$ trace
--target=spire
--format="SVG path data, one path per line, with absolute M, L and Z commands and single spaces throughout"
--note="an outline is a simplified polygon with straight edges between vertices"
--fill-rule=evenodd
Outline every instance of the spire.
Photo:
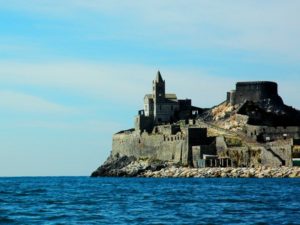
M 158 70 L 156 78 L 156 82 L 159 83 L 163 82 L 163 81 L 160 71 Z

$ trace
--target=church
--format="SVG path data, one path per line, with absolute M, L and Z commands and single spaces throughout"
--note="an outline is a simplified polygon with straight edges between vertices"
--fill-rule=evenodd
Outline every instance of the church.
M 166 86 L 165 81 L 162 77 L 160 71 L 158 71 L 155 79 L 152 83 L 152 94 L 146 94 L 144 98 L 144 109 L 139 111 L 138 115 L 135 119 L 135 130 L 151 132 L 155 125 L 171 124 L 180 120 L 184 120 L 194 118 L 200 113 L 201 113 L 203 109 L 192 106 L 191 99 L 177 99 L 176 94 L 166 93 Z

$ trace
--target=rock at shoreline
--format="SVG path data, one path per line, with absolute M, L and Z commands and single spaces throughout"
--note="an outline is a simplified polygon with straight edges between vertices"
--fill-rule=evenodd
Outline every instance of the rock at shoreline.
M 145 159 L 141 159 L 137 160 L 135 157 L 131 156 L 130 157 L 126 156 L 121 156 L 115 155 L 117 156 L 110 156 L 102 166 L 101 166 L 95 171 L 91 174 L 91 177 L 134 177 L 141 176 L 144 172 L 149 171 L 159 171 L 164 168 L 168 166 L 169 165 L 165 162 L 157 160 Z
M 300 167 L 279 167 L 275 168 L 262 166 L 263 167 L 251 168 L 223 168 L 219 167 L 213 168 L 195 168 L 183 167 L 169 162 L 147 159 L 136 159 L 135 157 L 121 156 L 111 157 L 90 176 L 95 177 L 145 177 L 168 178 L 239 178 L 300 178 Z
M 300 178 L 300 167 L 284 167 L 272 168 L 268 167 L 248 168 L 197 168 L 199 169 L 182 167 L 177 168 L 175 167 L 170 168 L 166 168 L 159 171 L 151 172 L 153 171 L 147 171 L 143 174 L 145 178 L 146 177 L 156 177 L 163 178 L 168 177 L 193 178 Z
M 102 166 L 101 166 L 95 171 L 91 174 L 91 177 L 114 177 L 114 176 L 118 177 L 123 176 L 122 171 L 121 169 L 125 167 L 136 160 L 136 158 L 131 156 L 132 157 L 125 156 L 119 157 L 118 155 L 113 157 L 111 156 L 106 160 Z

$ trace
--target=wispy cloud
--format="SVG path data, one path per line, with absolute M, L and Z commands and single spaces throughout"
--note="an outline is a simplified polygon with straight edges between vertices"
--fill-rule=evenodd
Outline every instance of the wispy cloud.
M 152 82 L 158 70 L 148 66 L 119 64 L 107 64 L 103 65 L 94 63 L 80 62 L 43 64 L 7 63 L 0 63 L 2 70 L 0 74 L 0 82 L 9 85 L 20 85 L 33 86 L 52 88 L 59 88 L 65 92 L 80 93 L 81 96 L 91 97 L 100 100 L 106 100 L 106 102 L 112 102 L 115 104 L 136 107 L 141 104 L 142 99 L 145 94 L 152 91 Z M 213 104 L 225 97 L 224 90 L 231 87 L 233 80 L 228 78 L 224 78 L 207 73 L 198 69 L 183 70 L 164 67 L 162 71 L 164 77 L 167 81 L 167 88 L 169 92 L 176 92 L 179 97 L 190 97 L 194 99 L 196 104 L 208 106 Z M 206 99 L 202 93 L 209 93 L 211 97 Z
M 119 65 L 106 65 L 94 63 L 82 62 L 48 63 L 22 63 L 8 62 L 0 63 L 2 70 L 0 74 L 0 80 L 2 84 L 36 86 L 54 88 L 59 88 L 67 92 L 77 92 L 84 96 L 88 96 L 100 99 L 106 99 L 114 101 L 124 101 L 138 95 L 137 93 L 142 92 L 146 89 L 143 86 L 149 75 L 150 77 L 154 76 L 153 69 L 141 66 Z
M 10 122 L 8 126 L 20 129 L 18 128 L 33 129 L 41 129 L 45 130 L 46 129 L 55 131 L 66 132 L 74 133 L 75 132 L 79 132 L 83 134 L 88 134 L 92 133 L 100 135 L 104 135 L 109 136 L 119 131 L 123 128 L 122 124 L 112 121 L 89 120 L 77 121 L 70 121 L 72 122 L 56 120 L 54 121 L 45 120 L 47 119 L 41 120 L 42 119 L 36 120 L 25 120 L 19 119 L 14 122 Z
M 64 0 L 57 2 L 49 1 L 29 0 L 23 3 L 15 0 L 0 2 L 3 8 L 39 13 L 45 16 L 64 18 L 79 24 L 83 21 L 93 27 L 94 32 L 87 32 L 86 38 L 102 38 L 106 35 L 117 38 L 145 41 L 147 40 L 157 45 L 189 49 L 214 48 L 235 49 L 244 50 L 271 57 L 277 56 L 279 60 L 300 60 L 300 55 L 298 50 L 300 46 L 298 39 L 300 35 L 300 18 L 299 14 L 300 2 L 291 0 L 287 2 L 277 1 L 212 1 L 204 0 L 200 1 L 192 0 L 187 3 L 181 0 L 175 1 L 171 0 L 159 1 L 109 1 L 95 0 L 91 1 L 79 0 Z M 105 16 L 110 23 L 117 22 L 118 26 L 110 29 L 108 33 L 99 28 L 100 23 L 96 20 L 97 16 Z M 86 34 L 81 34 L 83 38 Z
M 15 112 L 44 113 L 71 113 L 75 111 L 75 109 L 69 108 L 65 106 L 55 103 L 51 102 L 39 97 L 26 94 L 22 93 L 4 90 L 0 90 L 0 105 L 2 112 L 5 111 Z

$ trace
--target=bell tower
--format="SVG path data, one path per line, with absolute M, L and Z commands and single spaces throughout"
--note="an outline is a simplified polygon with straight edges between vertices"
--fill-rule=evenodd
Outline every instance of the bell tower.
M 163 113 L 163 105 L 165 101 L 165 82 L 162 78 L 160 71 L 158 71 L 157 74 L 156 78 L 153 82 L 153 91 L 154 109 L 154 118 L 155 122 L 159 122 L 158 123 L 162 121 L 162 117 L 161 116 Z
M 165 82 L 162 78 L 160 71 L 158 71 L 157 74 L 156 78 L 153 82 L 153 97 L 156 102 L 162 102 L 165 98 Z

